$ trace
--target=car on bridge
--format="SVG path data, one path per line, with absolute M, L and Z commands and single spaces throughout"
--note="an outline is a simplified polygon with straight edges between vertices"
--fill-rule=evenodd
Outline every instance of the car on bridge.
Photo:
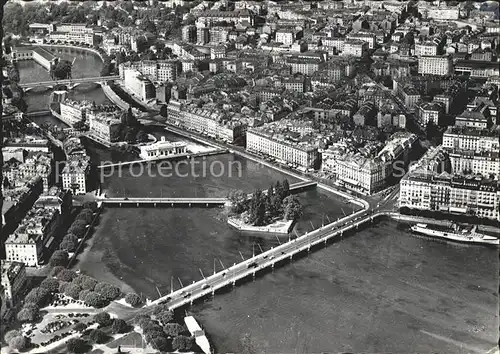
M 171 302 L 171 297 L 168 297 L 164 300 L 159 302 L 159 304 L 164 304 L 169 302 L 170 300 Z
M 249 264 L 248 263 L 247 268 L 256 268 L 258 266 L 257 262 L 253 262 Z
M 202 290 L 203 290 L 207 289 L 211 287 L 209 284 L 205 284 L 202 286 Z
M 188 292 L 184 294 L 183 297 L 184 298 L 188 298 L 193 294 L 190 292 Z

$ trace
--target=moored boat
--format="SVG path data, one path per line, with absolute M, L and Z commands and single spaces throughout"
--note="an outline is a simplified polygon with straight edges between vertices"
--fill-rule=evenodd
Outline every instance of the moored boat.
M 411 227 L 411 230 L 417 233 L 433 237 L 466 243 L 492 245 L 499 245 L 499 239 L 493 236 L 477 233 L 477 226 L 467 227 L 461 227 L 455 224 L 451 227 L 435 226 L 430 227 L 426 224 L 416 224 Z

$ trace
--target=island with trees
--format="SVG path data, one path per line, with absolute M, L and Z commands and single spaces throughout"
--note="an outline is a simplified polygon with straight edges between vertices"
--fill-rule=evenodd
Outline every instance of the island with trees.
M 270 186 L 266 192 L 257 189 L 251 196 L 240 190 L 236 191 L 231 191 L 228 196 L 229 202 L 229 208 L 228 223 L 232 226 L 242 231 L 250 231 L 287 234 L 292 229 L 295 223 L 303 214 L 303 208 L 297 196 L 290 194 L 289 184 L 286 178 L 283 182 L 277 181 L 274 186 Z

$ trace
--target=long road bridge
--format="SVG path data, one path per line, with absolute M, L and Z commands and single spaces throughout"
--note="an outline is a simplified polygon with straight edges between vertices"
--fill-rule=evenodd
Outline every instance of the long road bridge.
M 221 206 L 226 204 L 230 201 L 226 198 L 195 197 L 190 198 L 150 197 L 113 197 L 109 198 L 105 197 L 96 199 L 103 203 L 103 205 L 124 207 L 125 206 L 134 206 L 138 207 L 143 206 L 151 206 L 155 207 L 160 206 L 169 206 L 173 207 L 178 206 L 203 206 L 207 207 L 212 206 Z M 318 184 L 312 181 L 303 181 L 293 184 L 291 184 L 289 188 L 290 192 L 296 193 L 314 187 Z
M 107 76 L 87 78 L 75 78 L 71 79 L 59 80 L 44 81 L 28 83 L 20 84 L 20 87 L 28 91 L 33 88 L 38 87 L 43 87 L 52 88 L 57 85 L 67 85 L 69 90 L 83 83 L 94 83 L 102 85 L 103 83 L 114 80 L 119 80 L 120 76 L 116 75 L 114 76 Z
M 384 211 L 378 211 L 374 212 L 373 209 L 363 209 L 311 232 L 305 234 L 297 238 L 284 243 L 270 249 L 214 274 L 175 291 L 171 288 L 171 293 L 152 302 L 148 306 L 159 304 L 166 304 L 170 310 L 174 310 L 180 307 L 190 304 L 199 299 L 209 296 L 214 296 L 216 291 L 231 286 L 235 286 L 237 282 L 246 278 L 251 277 L 255 278 L 257 274 L 262 272 L 267 269 L 273 269 L 276 265 L 288 260 L 292 261 L 294 256 L 298 256 L 300 253 L 309 252 L 317 248 L 321 245 L 326 246 L 329 240 L 339 236 L 341 237 L 349 231 L 357 229 L 364 224 L 371 223 L 377 218 L 388 214 Z

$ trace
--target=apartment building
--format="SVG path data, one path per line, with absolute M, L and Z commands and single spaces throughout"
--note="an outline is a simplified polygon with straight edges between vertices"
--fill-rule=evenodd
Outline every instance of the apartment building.
M 246 136 L 247 140 L 247 150 L 253 152 L 266 155 L 274 158 L 284 163 L 298 166 L 303 169 L 315 168 L 319 161 L 318 147 L 306 142 L 295 141 L 288 138 L 285 134 L 275 133 L 271 130 L 264 127 L 248 129 Z
M 424 127 L 431 121 L 438 126 L 440 121 L 444 113 L 444 106 L 442 103 L 434 102 L 421 102 L 416 105 L 416 115 L 418 119 L 419 124 Z
M 156 97 L 155 88 L 152 82 L 139 72 L 138 70 L 130 68 L 124 68 L 124 84 L 127 88 L 133 92 L 133 94 L 143 101 L 147 101 Z
M 67 99 L 60 103 L 60 119 L 67 124 L 71 126 L 76 123 L 82 121 L 86 119 L 86 111 L 92 108 L 92 103 L 88 101 L 75 101 Z
M 208 30 L 209 36 L 209 42 L 213 44 L 224 44 L 228 42 L 229 32 L 231 31 L 231 27 L 215 26 L 214 27 L 210 27 Z
M 2 293 L 2 300 L 5 301 L 8 308 L 12 308 L 16 306 L 22 299 L 22 291 L 26 283 L 26 273 L 25 264 L 21 262 L 16 262 L 2 261 L 1 285 Z
M 500 173 L 500 166 L 499 151 L 477 151 L 453 149 L 448 152 L 452 167 L 453 172 L 463 174 L 480 174 L 486 177 L 491 176 L 497 180 Z
M 286 64 L 290 66 L 292 74 L 299 73 L 310 76 L 314 74 L 315 72 L 319 70 L 323 62 L 323 60 L 319 58 L 292 57 L 286 59 Z
M 117 131 L 119 130 L 121 121 L 120 119 L 121 111 L 107 112 L 95 110 L 88 112 L 87 118 L 89 123 L 89 134 L 92 138 L 103 142 L 107 144 L 118 141 Z
M 469 150 L 478 152 L 485 151 L 499 151 L 499 131 L 492 129 L 477 129 L 472 127 L 462 126 L 449 126 L 443 135 L 443 147 L 452 150 Z
M 438 45 L 435 43 L 431 41 L 426 41 L 422 43 L 416 43 L 415 46 L 415 50 L 414 55 L 418 57 L 423 56 L 436 56 L 439 54 L 438 51 Z
M 342 55 L 344 56 L 348 56 L 361 57 L 368 51 L 369 45 L 368 43 L 362 40 L 352 39 L 354 40 L 347 40 L 345 41 L 343 50 Z
M 171 99 L 167 107 L 167 121 L 171 124 L 176 125 L 185 129 L 197 131 L 202 134 L 232 143 L 237 139 L 244 136 L 247 129 L 247 124 L 242 116 L 235 114 L 227 114 L 217 109 L 200 108 L 194 103 L 181 103 Z
M 26 183 L 38 177 L 42 179 L 44 191 L 48 191 L 49 187 L 53 184 L 54 180 L 53 156 L 51 153 L 37 152 L 30 152 L 24 162 L 24 163 L 19 162 L 3 166 L 3 174 L 13 187 L 21 187 Z
M 472 111 L 466 110 L 455 118 L 455 126 L 464 126 L 478 129 L 482 130 L 488 128 L 489 124 L 489 119 L 481 112 L 476 110 Z
M 376 42 L 376 37 L 374 33 L 360 32 L 352 32 L 346 35 L 347 42 L 354 40 L 357 40 L 362 41 L 368 43 L 368 48 L 372 50 L 375 46 Z
M 468 215 L 473 215 L 494 220 L 500 220 L 499 213 L 499 209 L 500 192 L 498 180 L 484 179 L 473 177 L 454 176 L 444 172 L 440 174 L 430 173 L 421 173 L 416 171 L 407 175 L 400 181 L 400 187 L 399 206 L 412 209 L 438 211 L 446 213 L 450 213 Z
M 59 227 L 60 219 L 60 215 L 58 211 L 53 209 L 34 207 L 28 213 L 14 232 L 9 236 L 5 242 L 6 260 L 9 261 L 21 262 L 30 267 L 36 267 L 44 261 L 44 249 L 49 247 Z
M 276 42 L 281 43 L 287 46 L 291 46 L 294 43 L 296 34 L 293 30 L 284 29 L 280 29 L 276 31 Z
M 72 191 L 74 195 L 79 195 L 87 193 L 87 179 L 89 175 L 90 171 L 90 157 L 83 155 L 69 155 L 61 174 L 62 183 L 63 189 Z
M 395 173 L 401 173 L 396 167 L 400 169 L 404 168 L 408 162 L 408 155 L 413 145 L 418 139 L 417 135 L 406 133 L 396 133 L 390 139 L 382 150 L 381 149 L 375 157 L 367 156 L 360 152 L 351 152 L 340 157 L 336 160 L 337 164 L 337 182 L 345 187 L 359 192 L 368 195 L 372 194 L 384 188 L 391 178 L 402 176 L 396 176 Z
M 445 76 L 453 74 L 453 66 L 452 59 L 447 55 L 442 56 L 421 56 L 418 60 L 418 73 L 424 75 L 430 75 Z

